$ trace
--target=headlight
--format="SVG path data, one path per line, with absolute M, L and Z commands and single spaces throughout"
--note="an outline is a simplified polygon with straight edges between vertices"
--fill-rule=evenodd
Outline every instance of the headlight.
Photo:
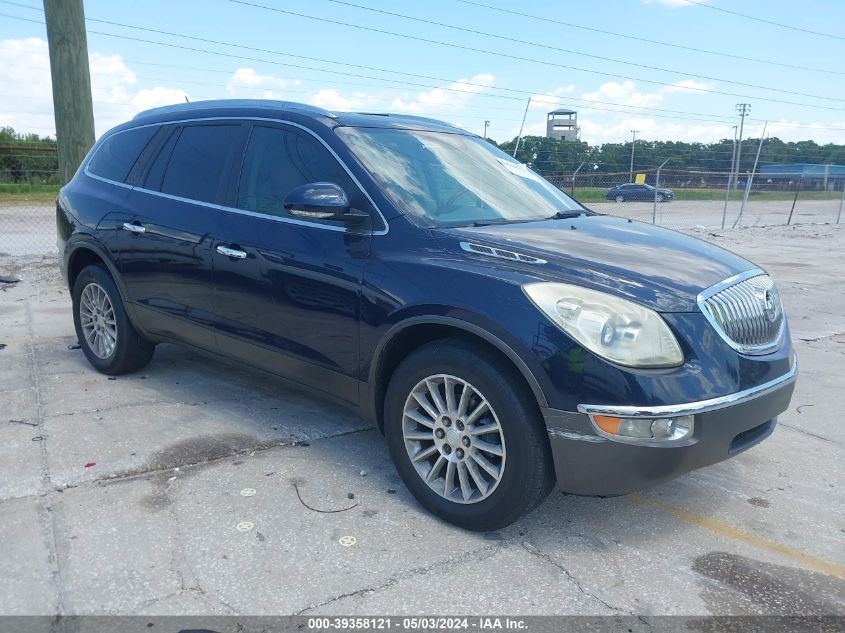
M 629 301 L 604 293 L 569 284 L 541 282 L 523 285 L 523 290 L 532 302 L 549 318 L 566 333 L 587 349 L 605 359 L 623 366 L 650 368 L 678 366 L 683 363 L 683 355 L 677 340 L 661 317 L 654 311 Z

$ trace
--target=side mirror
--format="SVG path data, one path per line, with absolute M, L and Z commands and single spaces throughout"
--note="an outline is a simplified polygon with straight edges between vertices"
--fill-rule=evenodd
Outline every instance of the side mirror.
M 299 186 L 288 193 L 283 202 L 283 206 L 291 215 L 305 219 L 326 220 L 340 220 L 348 222 L 358 222 L 369 216 L 351 209 L 347 195 L 341 187 L 333 183 L 325 182 L 317 182 Z

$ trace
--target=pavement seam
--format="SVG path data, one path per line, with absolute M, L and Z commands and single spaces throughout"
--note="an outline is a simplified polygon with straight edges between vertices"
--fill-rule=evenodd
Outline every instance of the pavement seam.
M 49 554 L 48 564 L 52 567 L 51 573 L 56 595 L 56 615 L 66 614 L 64 590 L 65 585 L 58 546 L 59 540 L 57 518 L 48 496 L 43 493 L 35 496 L 43 498 L 44 502 L 40 504 L 48 530 L 46 544 Z M 32 373 L 33 387 L 35 395 L 36 417 L 42 437 L 40 448 L 42 475 L 43 485 L 49 490 L 51 483 L 46 433 L 44 431 L 44 419 L 41 398 L 40 381 L 38 365 L 38 356 L 34 344 L 31 340 L 30 345 L 30 358 L 32 365 Z M 34 328 L 31 305 L 28 301 L 26 307 L 27 326 L 30 336 L 34 338 Z
M 61 486 L 53 486 L 44 492 L 28 495 L 7 497 L 0 500 L 0 508 L 3 504 L 42 497 L 50 497 L 56 494 L 62 494 L 64 490 L 83 489 L 100 485 L 141 479 L 170 472 L 175 468 L 184 469 L 200 468 L 213 465 L 232 458 L 248 454 L 252 456 L 263 454 L 281 448 L 295 448 L 303 445 L 303 440 L 295 440 L 291 442 L 282 442 L 269 445 L 243 449 L 213 459 L 187 463 L 161 468 L 125 473 L 118 473 L 114 475 L 74 484 L 68 484 Z M 366 427 L 348 430 L 334 434 L 305 440 L 309 444 L 375 430 L 375 426 L 371 425 Z
M 841 447 L 843 444 L 837 441 L 805 430 L 798 427 L 793 426 L 787 423 L 779 422 L 779 425 L 801 434 L 809 436 Z
M 346 598 L 355 597 L 379 592 L 394 586 L 403 581 L 448 567 L 455 564 L 483 561 L 504 550 L 507 544 L 495 544 L 486 546 L 437 561 L 427 566 L 414 568 L 397 573 L 390 577 L 384 582 L 375 586 L 361 588 L 353 591 L 340 594 L 322 602 L 310 605 L 292 614 L 298 616 Z
M 614 612 L 627 614 L 635 617 L 643 623 L 649 626 L 649 623 L 636 613 L 613 605 L 609 603 L 599 596 L 587 590 L 579 579 L 562 564 L 553 559 L 550 555 L 544 552 L 534 544 L 527 540 L 522 542 L 521 547 L 529 554 L 545 562 L 561 571 L 571 583 L 573 583 L 580 593 Z

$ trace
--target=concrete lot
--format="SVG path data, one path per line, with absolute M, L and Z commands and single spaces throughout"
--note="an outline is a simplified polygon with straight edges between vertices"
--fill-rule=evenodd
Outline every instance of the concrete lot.
M 845 229 L 825 225 L 696 233 L 742 253 L 770 270 L 778 280 L 793 329 L 800 366 L 796 396 L 772 438 L 736 458 L 640 494 L 614 499 L 578 498 L 555 493 L 539 509 L 506 530 L 492 534 L 469 534 L 432 518 L 413 500 L 395 473 L 380 435 L 350 413 L 285 387 L 277 381 L 170 346 L 160 346 L 151 365 L 139 374 L 111 380 L 91 370 L 75 344 L 68 300 L 52 258 L 0 258 L 0 274 L 15 274 L 23 280 L 0 294 L 0 436 L 0 614 L 398 614 L 402 613 L 615 614 L 845 614 L 845 429 L 842 424 L 845 359 Z

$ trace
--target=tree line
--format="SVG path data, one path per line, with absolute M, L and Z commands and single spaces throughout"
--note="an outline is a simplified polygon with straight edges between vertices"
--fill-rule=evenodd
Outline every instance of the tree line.
M 589 172 L 600 173 L 628 172 L 630 166 L 632 143 L 608 143 L 592 146 L 585 142 L 562 141 L 541 136 L 526 136 L 520 143 L 516 158 L 522 162 L 530 163 L 535 170 L 543 175 L 570 174 L 584 162 L 581 173 Z M 667 159 L 666 168 L 706 171 L 730 171 L 734 144 L 733 139 L 724 139 L 713 143 L 698 143 L 637 140 L 634 150 L 634 170 L 654 169 Z M 828 144 L 820 145 L 813 141 L 786 142 L 776 137 L 765 139 L 760 157 L 760 165 L 791 163 L 832 164 L 845 165 L 845 145 Z M 760 138 L 743 139 L 739 171 L 743 173 L 752 169 Z M 499 144 L 489 139 L 487 140 L 512 156 L 516 139 Z
M 570 174 L 584 162 L 581 173 L 604 173 L 627 172 L 630 166 L 631 142 L 591 145 L 585 142 L 561 141 L 541 136 L 528 136 L 521 139 L 516 158 L 522 162 L 530 163 L 535 170 L 543 175 Z M 27 133 L 19 133 L 10 127 L 1 127 L 0 132 L 0 183 L 53 184 L 58 183 L 57 172 L 56 139 Z M 731 166 L 733 139 L 724 139 L 714 143 L 698 143 L 637 140 L 634 155 L 634 170 L 654 169 L 668 158 L 667 169 L 681 169 L 705 171 L 728 171 Z M 802 163 L 845 165 L 845 145 L 828 144 L 820 145 L 813 141 L 786 142 L 774 136 L 765 140 L 760 158 L 760 164 Z M 740 170 L 741 174 L 752 169 L 759 139 L 743 139 Z M 491 139 L 487 140 L 512 156 L 516 139 L 499 144 Z
M 19 133 L 10 127 L 0 127 L 0 183 L 31 184 L 58 184 L 58 165 L 56 149 L 56 140 L 50 137 L 42 137 L 36 134 Z

